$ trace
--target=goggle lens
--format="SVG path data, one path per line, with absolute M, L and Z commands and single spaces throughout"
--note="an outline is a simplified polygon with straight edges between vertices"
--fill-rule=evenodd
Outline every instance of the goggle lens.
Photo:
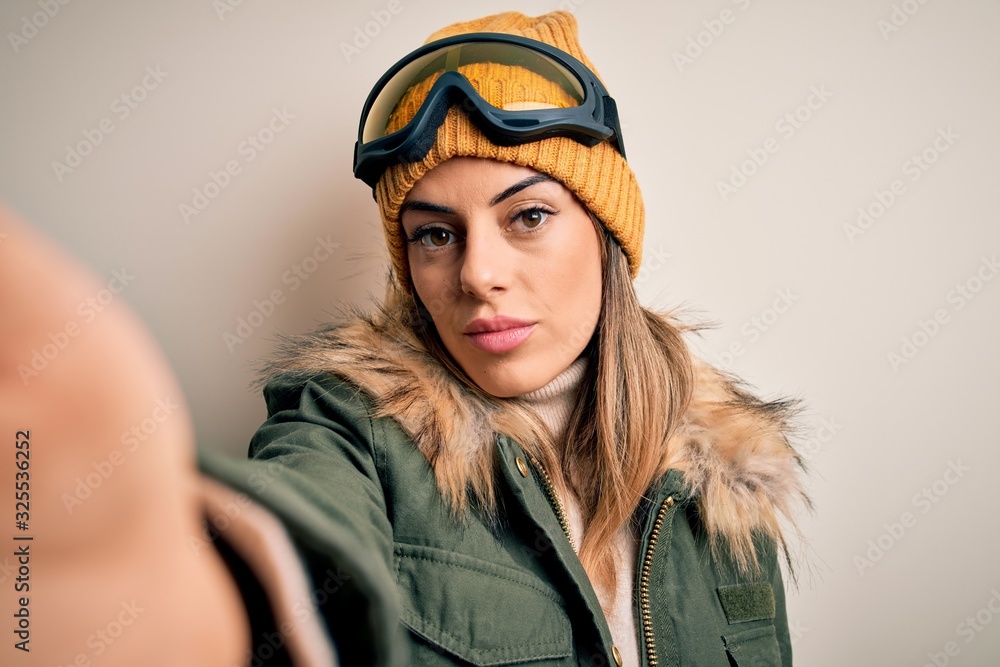
M 453 71 L 461 73 L 461 68 L 481 63 L 489 63 L 525 69 L 562 91 L 559 104 L 553 104 L 551 96 L 540 87 L 525 86 L 519 91 L 521 99 L 504 101 L 501 110 L 519 111 L 583 105 L 586 97 L 586 88 L 577 76 L 563 65 L 542 53 L 521 45 L 501 42 L 473 41 L 443 47 L 419 57 L 408 63 L 393 75 L 380 90 L 369 110 L 362 134 L 362 141 L 366 143 L 382 138 L 389 133 L 393 115 L 409 89 L 429 79 L 435 80 L 445 72 Z M 473 82 L 477 92 L 483 99 L 492 104 L 490 91 L 478 89 L 479 83 Z

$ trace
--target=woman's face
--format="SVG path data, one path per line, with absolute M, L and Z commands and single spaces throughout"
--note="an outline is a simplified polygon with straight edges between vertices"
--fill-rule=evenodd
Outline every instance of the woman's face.
M 449 353 L 480 388 L 497 397 L 512 397 L 540 388 L 566 369 L 584 350 L 596 327 L 602 300 L 601 241 L 587 211 L 561 183 L 530 168 L 480 158 L 462 157 L 450 159 L 430 171 L 410 190 L 400 211 L 413 284 Z

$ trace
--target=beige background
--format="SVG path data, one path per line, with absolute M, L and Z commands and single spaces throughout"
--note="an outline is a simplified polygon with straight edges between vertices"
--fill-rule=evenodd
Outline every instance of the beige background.
M 798 665 L 995 665 L 1000 647 L 1000 596 L 996 485 L 1000 301 L 1000 222 L 996 198 L 1000 65 L 1000 5 L 990 0 L 918 0 L 642 2 L 563 0 L 579 19 L 582 43 L 620 105 L 629 157 L 645 192 L 648 214 L 645 263 L 637 286 L 646 305 L 685 305 L 721 324 L 697 343 L 701 353 L 747 379 L 767 396 L 794 395 L 809 403 L 801 427 L 816 511 L 801 522 L 808 540 L 798 588 L 788 601 Z M 131 276 L 122 292 L 162 341 L 193 407 L 201 445 L 240 454 L 265 413 L 258 393 L 249 389 L 253 364 L 269 352 L 277 332 L 301 332 L 328 318 L 342 302 L 358 304 L 381 292 L 384 256 L 377 213 L 369 191 L 349 173 L 358 115 L 368 90 L 383 70 L 442 25 L 512 8 L 532 15 L 559 8 L 559 2 L 408 0 L 345 3 L 296 1 L 58 2 L 11 0 L 1 5 L 0 196 L 111 280 L 115 270 Z M 180 211 L 231 161 L 239 170 L 189 222 Z M 724 197 L 718 187 L 742 167 L 751 176 Z M 87 154 L 71 171 L 57 167 L 81 141 Z M 235 344 L 240 317 L 260 325 Z M 248 135 L 272 141 L 250 158 Z M 319 237 L 339 247 L 315 254 Z M 859 207 L 872 211 L 873 219 L 858 226 Z

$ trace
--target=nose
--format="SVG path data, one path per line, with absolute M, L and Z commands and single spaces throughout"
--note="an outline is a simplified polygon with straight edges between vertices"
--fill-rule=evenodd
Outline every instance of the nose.
M 494 221 L 480 225 L 470 224 L 467 230 L 460 274 L 460 286 L 464 294 L 480 299 L 486 299 L 508 289 L 515 262 L 501 233 Z

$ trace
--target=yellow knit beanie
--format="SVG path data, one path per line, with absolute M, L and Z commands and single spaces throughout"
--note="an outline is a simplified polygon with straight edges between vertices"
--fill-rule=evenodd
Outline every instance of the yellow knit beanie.
M 398 213 L 407 193 L 424 174 L 451 157 L 466 156 L 488 158 L 532 168 L 558 179 L 598 218 L 617 240 L 627 256 L 632 277 L 636 277 L 640 265 L 644 227 L 644 206 L 635 176 L 620 153 L 606 141 L 589 148 L 567 137 L 554 137 L 515 146 L 499 146 L 490 142 L 465 113 L 456 106 L 450 109 L 438 130 L 435 143 L 420 162 L 393 164 L 382 175 L 375 189 L 392 264 L 401 286 L 410 283 L 405 241 Z M 576 20 L 570 12 L 557 11 L 534 18 L 513 11 L 451 25 L 431 35 L 426 42 L 473 32 L 498 32 L 522 36 L 546 43 L 574 56 L 599 76 L 579 45 Z M 541 101 L 544 94 L 553 106 L 564 107 L 572 104 L 563 90 L 523 68 L 492 63 L 475 63 L 458 69 L 493 106 L 508 108 L 526 98 L 521 90 L 532 89 L 532 100 Z M 433 76 L 409 89 L 390 117 L 389 132 L 399 129 L 415 115 L 437 77 Z

